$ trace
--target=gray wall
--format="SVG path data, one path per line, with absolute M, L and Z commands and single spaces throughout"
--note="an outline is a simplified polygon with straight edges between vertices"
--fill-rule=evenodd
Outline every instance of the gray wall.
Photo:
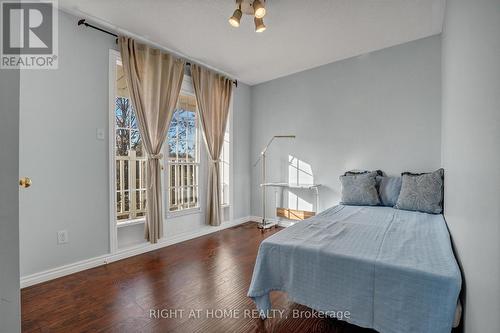
M 445 183 L 445 215 L 465 276 L 465 332 L 500 332 L 500 136 L 500 1 L 496 0 L 469 1 L 465 0 L 447 1 L 447 6 L 443 37 L 442 112 L 442 156 L 443 166 L 446 170 Z
M 77 19 L 62 12 L 59 16 L 59 70 L 22 71 L 21 80 L 20 173 L 33 177 L 33 186 L 21 196 L 20 208 L 21 258 L 21 276 L 107 253 L 109 247 L 108 140 L 100 141 L 96 139 L 96 128 L 108 129 L 108 69 L 109 49 L 115 47 L 114 39 L 91 29 L 84 30 L 76 25 Z M 58 245 L 56 231 L 66 229 L 69 233 L 69 244 Z
M 234 90 L 233 113 L 233 162 L 234 166 L 233 171 L 234 188 L 233 191 L 234 209 L 233 213 L 235 218 L 245 217 L 250 215 L 250 209 L 251 163 L 250 158 L 251 130 L 250 126 L 251 122 L 251 88 L 244 84 L 238 82 L 238 87 Z
M 77 18 L 60 11 L 59 28 L 59 69 L 52 71 L 24 71 L 21 75 L 21 88 L 20 173 L 33 177 L 33 185 L 21 198 L 20 206 L 21 256 L 21 276 L 109 253 L 109 242 L 108 95 L 108 68 L 109 50 L 116 47 L 114 38 L 91 29 L 76 26 Z M 249 87 L 241 84 L 236 90 L 233 103 L 234 115 L 234 153 L 235 193 L 242 193 L 241 186 L 247 191 L 249 180 L 248 154 L 249 140 Z M 204 227 L 204 218 L 200 213 L 195 216 L 184 216 L 166 221 L 166 237 Z M 235 195 L 234 218 L 249 216 L 250 195 Z M 127 231 L 119 230 L 123 237 L 122 243 L 130 245 L 143 241 L 142 226 L 136 226 Z M 58 245 L 56 234 L 57 230 L 69 230 L 69 244 Z M 105 140 L 96 140 L 96 128 L 102 128 L 106 131 Z
M 293 155 L 311 167 L 315 182 L 322 184 L 320 209 L 328 208 L 338 202 L 340 197 L 339 175 L 349 169 L 381 169 L 389 174 L 399 174 L 403 171 L 430 171 L 440 167 L 441 95 L 441 51 L 440 36 L 434 36 L 312 69 L 252 87 L 252 160 L 257 159 L 260 151 L 273 134 L 297 134 L 296 140 L 282 140 L 275 142 L 269 151 L 268 181 L 288 181 L 288 155 Z M 260 181 L 260 166 L 252 169 L 252 214 L 261 216 L 260 191 L 258 185 Z M 270 190 L 267 215 L 274 216 L 274 196 Z M 309 203 L 313 202 L 312 197 L 303 192 L 295 195 Z
M 19 103 L 20 71 L 11 69 L 0 69 L 0 190 L 0 321 L 0 333 L 20 332 L 20 305 L 19 282 L 19 188 L 18 184 L 19 170 Z

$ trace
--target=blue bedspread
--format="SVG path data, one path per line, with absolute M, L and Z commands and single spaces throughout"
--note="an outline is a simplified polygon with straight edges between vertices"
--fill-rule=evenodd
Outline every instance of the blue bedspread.
M 377 207 L 335 206 L 314 217 L 291 226 L 271 236 L 262 242 L 259 250 L 248 295 L 256 302 L 258 309 L 266 312 L 270 309 L 269 292 L 273 290 L 285 291 L 292 300 L 320 311 L 328 312 L 349 311 L 350 317 L 346 321 L 364 327 L 372 328 L 382 333 L 439 333 L 450 332 L 461 286 L 461 275 L 451 247 L 450 238 L 443 216 L 399 210 L 387 207 Z

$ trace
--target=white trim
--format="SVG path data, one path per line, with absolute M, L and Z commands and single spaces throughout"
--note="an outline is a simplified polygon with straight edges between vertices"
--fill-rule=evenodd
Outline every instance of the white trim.
M 224 218 L 226 209 L 228 212 L 228 217 L 227 217 L 229 221 L 233 220 L 234 216 L 234 168 L 233 149 L 234 145 L 233 140 L 234 142 L 233 133 L 234 128 L 233 121 L 233 102 L 234 90 L 231 95 L 229 107 L 228 120 L 227 120 L 229 127 L 229 204 L 222 204 L 221 208 L 223 212 L 222 217 Z
M 233 137 L 234 129 L 234 110 L 233 106 L 234 94 L 234 89 L 232 92 L 230 101 L 229 118 L 229 126 L 230 124 L 229 131 L 229 164 L 230 162 L 229 171 L 229 192 L 230 190 L 229 197 L 229 220 L 233 220 L 234 216 L 234 157 L 234 135 Z
M 200 206 L 199 205 L 196 207 L 194 207 L 180 210 L 176 211 L 168 211 L 168 208 L 167 211 L 167 221 L 173 218 L 174 218 L 187 215 L 196 214 L 201 214 L 202 212 L 202 210 Z
M 128 220 L 124 220 L 123 222 L 117 222 L 116 225 L 117 228 L 120 228 L 134 225 L 143 224 L 145 223 L 145 217 L 142 217 L 140 218 Z
M 118 51 L 111 49 L 109 51 L 109 77 L 108 75 L 109 87 L 108 94 L 109 104 L 108 117 L 109 121 L 108 126 L 109 136 L 108 147 L 109 179 L 109 245 L 109 253 L 115 253 L 118 248 L 116 213 L 115 211 L 116 207 L 116 186 L 115 182 L 116 178 L 115 173 L 115 134 L 115 121 L 114 114 L 116 82 L 116 64 L 117 60 L 121 60 L 121 56 Z
M 223 230 L 229 228 L 248 222 L 254 222 L 253 217 L 244 217 L 230 222 L 226 222 L 217 227 L 209 227 L 190 233 L 183 233 L 168 239 L 163 239 L 155 244 L 146 243 L 119 250 L 114 253 L 107 254 L 54 268 L 40 272 L 20 277 L 20 282 L 21 288 L 27 287 L 57 278 L 85 270 L 144 253 L 152 251 L 168 246 Z

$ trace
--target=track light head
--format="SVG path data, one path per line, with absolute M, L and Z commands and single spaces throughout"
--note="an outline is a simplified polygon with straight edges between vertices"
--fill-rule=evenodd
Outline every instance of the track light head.
M 231 26 L 235 27 L 239 27 L 240 23 L 240 20 L 242 16 L 242 12 L 240 8 L 237 8 L 234 12 L 232 16 L 228 20 L 231 25 Z
M 253 3 L 254 12 L 254 16 L 257 18 L 261 19 L 262 18 L 266 15 L 266 10 L 264 6 L 260 0 L 255 0 Z
M 262 18 L 258 18 L 256 17 L 254 18 L 255 28 L 255 32 L 260 33 L 266 30 L 266 27 L 264 23 Z

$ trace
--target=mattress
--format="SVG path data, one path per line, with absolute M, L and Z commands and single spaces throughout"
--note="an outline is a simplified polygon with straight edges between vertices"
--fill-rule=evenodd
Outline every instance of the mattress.
M 438 333 L 451 331 L 461 285 L 461 275 L 452 250 L 449 233 L 443 216 L 395 209 L 388 207 L 346 206 L 339 205 L 331 208 L 314 217 L 295 224 L 269 237 L 261 243 L 257 257 L 248 296 L 252 298 L 264 317 L 271 309 L 269 293 L 274 290 L 286 291 L 291 300 L 327 314 L 348 313 L 343 319 L 351 323 L 386 333 L 402 333 L 407 332 Z

